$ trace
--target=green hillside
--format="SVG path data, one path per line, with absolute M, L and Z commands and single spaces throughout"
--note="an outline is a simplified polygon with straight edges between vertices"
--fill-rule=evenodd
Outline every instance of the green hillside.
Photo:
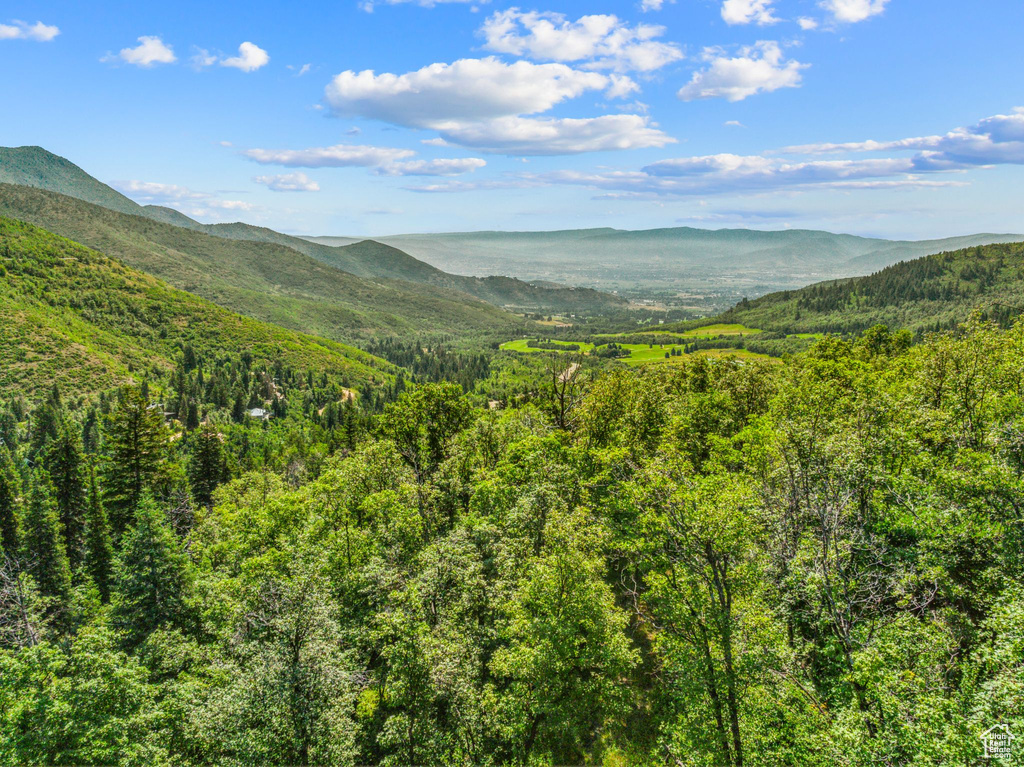
M 70 161 L 36 146 L 0 147 L 0 183 L 28 186 L 69 195 L 122 213 L 143 214 L 141 206 L 108 186 L 99 182 Z
M 349 341 L 371 336 L 419 333 L 470 333 L 512 327 L 518 318 L 461 292 L 395 280 L 364 280 L 279 244 L 230 240 L 97 206 L 72 197 L 23 186 L 0 184 L 0 214 L 32 223 L 79 242 L 223 306 L 264 321 L 337 340 Z
M 58 383 L 65 392 L 105 389 L 155 367 L 169 369 L 185 344 L 206 355 L 250 353 L 256 362 L 283 362 L 293 366 L 346 374 L 355 383 L 390 379 L 391 365 L 362 351 L 332 341 L 280 328 L 233 313 L 62 237 L 13 219 L 0 218 L 0 391 L 31 391 Z
M 40 147 L 0 148 L 0 183 L 22 185 L 59 193 L 117 211 L 232 240 L 272 243 L 296 250 L 323 263 L 363 278 L 401 280 L 461 291 L 498 306 L 537 311 L 599 312 L 624 306 L 625 300 L 610 294 L 587 289 L 578 290 L 559 286 L 547 288 L 504 277 L 477 278 L 450 274 L 413 257 L 398 248 L 372 241 L 355 241 L 343 247 L 336 247 L 280 233 L 268 228 L 238 222 L 225 224 L 202 224 L 173 209 L 155 205 L 142 206 L 99 181 L 71 162 Z
M 475 277 L 448 273 L 415 258 L 399 248 L 373 240 L 360 240 L 340 246 L 332 246 L 309 239 L 292 237 L 264 228 L 241 224 L 218 224 L 204 227 L 204 231 L 223 237 L 277 242 L 350 273 L 365 277 L 389 277 L 461 291 L 501 307 L 534 311 L 598 313 L 625 307 L 628 301 L 615 295 L 588 288 L 575 288 L 554 284 L 543 286 L 506 276 Z
M 719 320 L 790 333 L 855 332 L 879 324 L 921 332 L 951 328 L 969 317 L 974 310 L 981 310 L 985 316 L 1004 321 L 1024 311 L 1024 242 L 978 246 L 937 254 L 893 265 L 865 277 L 820 283 L 795 291 L 784 291 L 742 303 L 720 316 Z

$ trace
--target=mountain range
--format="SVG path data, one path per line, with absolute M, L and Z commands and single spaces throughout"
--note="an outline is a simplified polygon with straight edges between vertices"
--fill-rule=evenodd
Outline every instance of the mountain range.
M 930 254 L 983 244 L 1023 240 L 1024 235 L 983 233 L 943 239 L 915 241 L 897 241 L 810 230 L 759 231 L 744 229 L 709 230 L 681 227 L 634 231 L 607 228 L 542 232 L 482 232 L 385 236 L 374 238 L 447 271 L 463 274 L 482 274 L 501 266 L 510 275 L 524 280 L 572 284 L 704 308 L 709 311 L 722 310 L 744 296 L 753 297 L 776 291 L 796 289 L 819 281 L 867 274 L 889 265 Z M 343 246 L 354 241 L 346 237 L 315 237 L 310 240 L 325 245 Z
M 404 289 L 413 294 L 410 299 L 413 305 L 422 304 L 424 298 L 464 303 L 472 297 L 499 307 L 520 311 L 555 311 L 578 312 L 606 311 L 627 305 L 622 298 L 588 289 L 578 289 L 557 285 L 534 285 L 504 276 L 478 277 L 450 274 L 421 261 L 394 247 L 371 241 L 359 240 L 337 247 L 309 241 L 245 223 L 203 224 L 171 208 L 139 204 L 91 176 L 73 163 L 41 148 L 31 147 L 0 148 L 0 183 L 21 187 L 20 198 L 28 203 L 28 208 L 6 203 L 6 198 L 19 196 L 11 189 L 0 190 L 0 199 L 7 215 L 22 218 L 42 196 L 31 200 L 24 187 L 71 197 L 118 213 L 209 236 L 246 243 L 241 249 L 253 248 L 255 244 L 277 245 L 356 277 L 373 281 L 386 280 L 412 284 L 387 283 L 391 289 Z M 48 219 L 37 219 L 34 223 L 66 236 L 76 237 Z M 442 324 L 434 328 L 421 313 L 411 316 L 422 329 L 449 329 Z M 142 222 L 119 219 L 118 228 L 135 230 L 146 229 Z M 383 297 L 388 305 L 402 307 L 406 302 L 389 295 Z M 174 276 L 140 264 L 140 268 L 145 268 L 174 282 Z M 199 241 L 179 233 L 178 238 L 194 243 Z M 433 292 L 412 285 L 439 289 Z M 372 288 L 363 285 L 364 292 L 372 292 Z M 89 246 L 95 243 L 78 239 Z

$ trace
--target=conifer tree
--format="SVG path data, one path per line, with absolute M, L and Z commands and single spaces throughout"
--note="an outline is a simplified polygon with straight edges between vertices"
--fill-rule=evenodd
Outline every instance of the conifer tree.
M 212 502 L 212 493 L 226 478 L 226 465 L 221 435 L 214 428 L 205 428 L 195 434 L 191 462 L 189 466 L 190 481 L 196 502 L 204 506 L 210 506 Z
M 95 473 L 93 469 L 90 473 L 90 484 L 85 526 L 85 541 L 84 560 L 85 570 L 95 583 L 104 603 L 109 601 L 114 554 L 107 515 L 102 503 L 102 499 L 96 484 Z
M 8 449 L 13 452 L 17 448 L 18 442 L 18 430 L 17 419 L 13 413 L 9 410 L 0 410 L 0 445 Z
M 181 626 L 185 622 L 186 612 L 185 598 L 190 579 L 189 562 L 165 515 L 149 494 L 144 493 L 135 512 L 133 524 L 125 533 L 115 575 L 114 608 L 112 618 L 114 625 L 124 632 L 126 644 L 134 646 L 141 642 L 154 630 L 166 624 Z
M 144 492 L 149 489 L 167 453 L 167 432 L 160 412 L 151 408 L 138 389 L 127 388 L 122 391 L 118 405 L 108 420 L 106 430 L 107 464 L 104 479 L 105 500 L 114 534 L 118 537 L 127 526 Z
M 50 439 L 56 435 L 57 429 L 63 418 L 64 410 L 59 388 L 55 384 L 45 401 L 37 408 L 32 417 L 32 451 L 38 451 L 43 448 Z
M 51 482 L 45 471 L 37 469 L 32 476 L 30 493 L 22 527 L 22 555 L 25 568 L 34 578 L 41 594 L 55 600 L 54 613 L 62 612 L 69 606 L 71 591 L 71 572 L 63 540 L 60 531 L 60 525 Z
M 19 479 L 14 467 L 10 452 L 5 446 L 0 445 L 0 549 L 12 558 L 16 556 L 18 551 L 18 529 L 17 508 L 20 485 Z
M 43 465 L 49 475 L 54 491 L 53 498 L 57 508 L 66 550 L 71 568 L 74 573 L 80 563 L 87 503 L 82 443 L 77 427 L 65 417 L 57 427 L 42 456 Z

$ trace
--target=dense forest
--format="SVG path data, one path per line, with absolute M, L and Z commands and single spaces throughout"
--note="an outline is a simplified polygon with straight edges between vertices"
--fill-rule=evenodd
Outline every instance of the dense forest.
M 327 371 L 182 343 L 170 368 L 149 370 L 132 384 L 94 393 L 49 387 L 5 400 L 0 419 L 0 764 L 162 765 L 371 764 L 970 765 L 980 761 L 982 732 L 998 722 L 1024 732 L 1024 324 L 1008 330 L 977 319 L 911 345 L 909 335 L 873 327 L 854 342 L 828 336 L 783 363 L 685 358 L 677 363 L 601 371 L 552 354 L 514 370 L 521 387 L 494 407 L 484 402 L 512 369 L 435 348 L 383 342 L 374 352 L 411 372 L 355 387 L 344 369 Z M 464 387 L 443 380 L 454 372 L 464 375 Z
M 984 318 L 1009 326 L 1024 310 L 1024 242 L 978 246 L 941 253 L 895 264 L 868 276 L 816 284 L 799 290 L 774 293 L 749 301 L 745 299 L 720 316 L 725 320 L 788 333 L 811 332 L 854 333 L 878 324 L 908 329 L 918 334 L 953 329 L 979 308 Z

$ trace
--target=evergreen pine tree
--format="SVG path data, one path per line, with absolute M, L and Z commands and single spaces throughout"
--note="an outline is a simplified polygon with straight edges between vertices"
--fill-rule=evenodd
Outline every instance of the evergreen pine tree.
M 0 446 L 4 446 L 13 452 L 17 448 L 18 442 L 18 432 L 17 419 L 11 410 L 0 410 Z
M 127 388 L 122 391 L 118 406 L 108 419 L 106 431 L 107 463 L 104 479 L 105 500 L 114 534 L 118 536 L 124 531 L 145 490 L 149 488 L 167 454 L 167 436 L 161 413 L 149 407 L 149 403 L 136 388 Z
M 95 473 L 93 469 L 90 473 L 90 485 L 85 527 L 85 542 L 84 563 L 86 571 L 96 585 L 104 603 L 109 601 L 114 554 L 107 515 L 102 503 L 102 499 L 96 484 Z
M 22 555 L 25 568 L 34 578 L 41 594 L 55 600 L 54 613 L 64 612 L 69 607 L 71 592 L 71 572 L 63 540 L 60 531 L 60 524 L 50 479 L 45 471 L 37 469 L 33 474 L 28 502 L 22 525 Z
M 32 417 L 32 451 L 38 451 L 44 447 L 49 440 L 56 435 L 57 429 L 63 418 L 63 405 L 59 389 L 55 384 L 46 400 L 37 408 Z
M 42 456 L 43 465 L 49 475 L 54 491 L 53 499 L 56 505 L 69 562 L 73 573 L 80 563 L 87 503 L 82 441 L 77 426 L 65 417 L 57 427 Z
M 226 478 L 226 465 L 221 435 L 214 428 L 205 428 L 195 433 L 191 461 L 189 467 L 189 477 L 194 497 L 197 503 L 209 507 L 212 503 L 212 493 Z
M 6 446 L 0 445 L 0 549 L 10 557 L 16 557 L 18 550 L 18 530 L 17 507 L 20 485 L 19 478 L 15 470 L 10 452 Z
M 149 494 L 144 493 L 136 510 L 133 524 L 125 533 L 115 575 L 115 591 L 112 621 L 122 631 L 129 646 L 135 646 L 156 629 L 166 624 L 182 626 L 186 616 L 185 596 L 190 580 L 189 562 L 169 524 L 165 515 Z

